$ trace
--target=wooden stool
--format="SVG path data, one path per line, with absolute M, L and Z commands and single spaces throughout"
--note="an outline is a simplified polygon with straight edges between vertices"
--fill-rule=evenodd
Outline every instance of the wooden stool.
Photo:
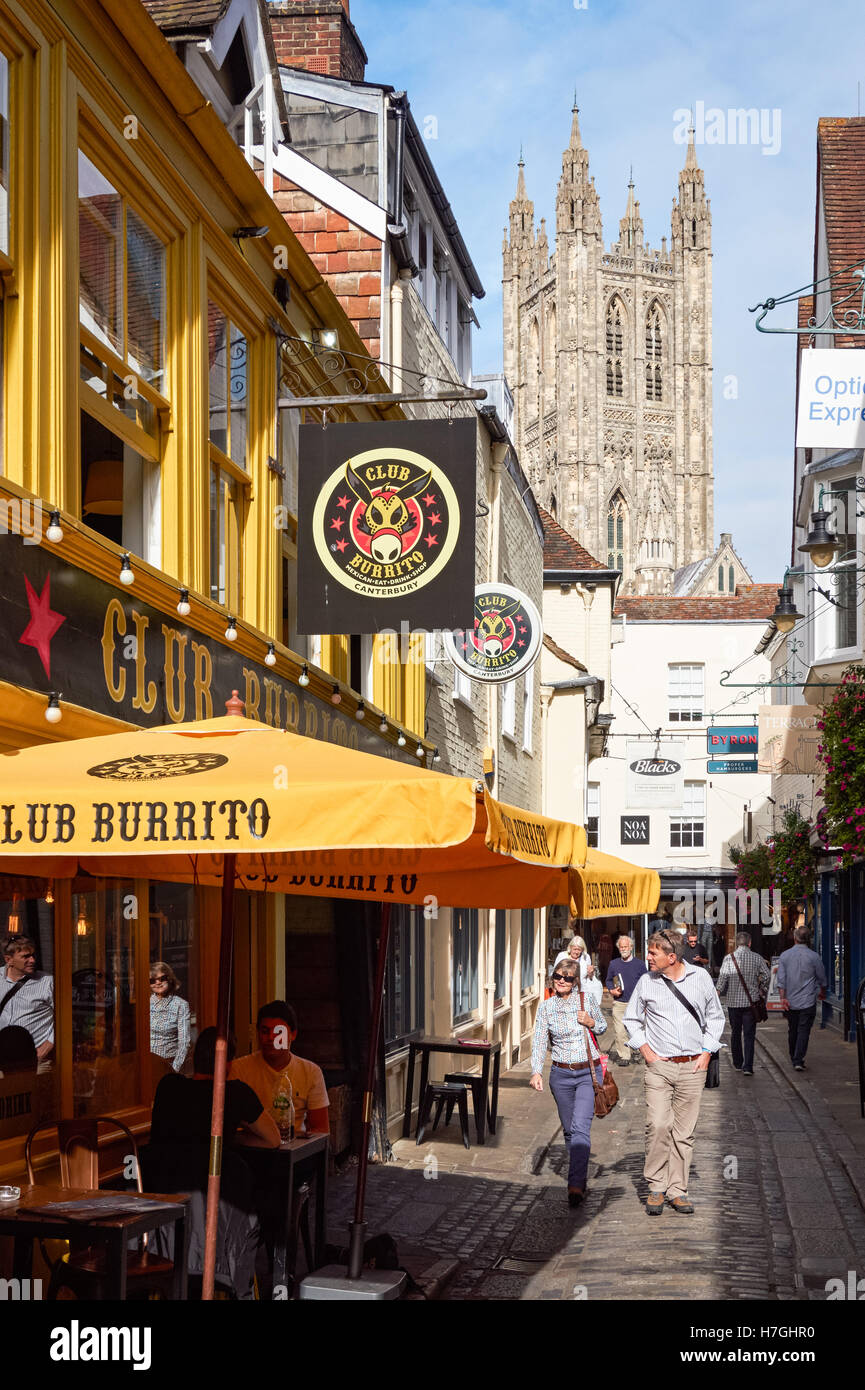
M 446 1125 L 450 1118 L 455 1104 L 459 1109 L 461 1132 L 464 1145 L 466 1149 L 470 1148 L 470 1142 L 468 1125 L 467 1086 L 463 1084 L 453 1084 L 444 1082 L 428 1083 L 422 1100 L 419 1117 L 416 1143 L 421 1144 L 435 1102 L 436 1109 L 433 1125 L 433 1131 L 437 1127 L 443 1108 L 447 1103 Z

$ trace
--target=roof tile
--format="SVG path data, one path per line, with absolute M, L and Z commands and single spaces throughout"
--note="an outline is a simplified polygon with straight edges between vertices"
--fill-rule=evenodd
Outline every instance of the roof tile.
M 835 275 L 858 262 L 865 261 L 865 221 L 861 215 L 865 203 L 865 117 L 850 118 L 821 118 L 818 123 L 818 155 L 830 275 Z M 844 276 L 833 284 L 833 302 L 836 306 L 852 289 L 856 296 L 843 307 L 853 307 L 861 292 L 861 281 L 848 276 Z M 834 347 L 861 347 L 861 338 L 835 337 Z
M 779 584 L 755 584 L 737 587 L 735 595 L 714 597 L 680 598 L 665 596 L 646 596 L 622 597 L 617 601 L 614 612 L 615 616 L 624 616 L 633 621 L 675 622 L 768 620 L 776 608 Z
M 544 509 L 538 507 L 544 530 L 544 547 L 543 562 L 545 570 L 606 570 L 606 566 L 596 559 Z

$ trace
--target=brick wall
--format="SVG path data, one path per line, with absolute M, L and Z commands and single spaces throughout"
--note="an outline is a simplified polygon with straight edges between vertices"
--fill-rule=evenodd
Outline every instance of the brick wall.
M 348 0 L 284 0 L 271 0 L 268 6 L 277 60 L 280 65 L 303 68 L 309 71 L 353 81 L 364 81 L 367 56 L 350 19 Z
M 291 228 L 319 271 L 326 279 L 372 356 L 377 358 L 380 354 L 381 278 L 381 242 L 285 179 L 278 177 L 275 181 L 274 200 Z

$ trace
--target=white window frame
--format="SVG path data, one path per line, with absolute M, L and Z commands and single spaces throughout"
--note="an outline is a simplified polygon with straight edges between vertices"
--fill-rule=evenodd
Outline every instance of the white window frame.
M 501 724 L 503 736 L 515 741 L 516 713 L 516 680 L 506 682 L 502 686 L 501 709 Z
M 472 683 L 469 677 L 454 665 L 454 680 L 452 698 L 472 709 Z
M 586 830 L 588 835 L 590 831 L 589 822 L 593 818 L 596 823 L 594 830 L 596 838 L 594 847 L 598 847 L 600 836 L 600 783 L 594 782 L 588 782 L 586 789 Z
M 707 831 L 706 812 L 706 783 L 702 781 L 685 781 L 683 794 L 682 813 L 678 815 L 670 814 L 670 849 L 706 850 Z M 673 830 L 678 828 L 680 844 L 673 844 Z M 690 836 L 690 844 L 682 843 L 685 833 Z M 694 844 L 696 835 L 701 835 L 702 844 Z
M 668 666 L 667 705 L 667 723 L 691 723 L 702 722 L 706 719 L 705 700 L 705 667 L 703 663 L 681 662 L 669 662 Z M 688 672 L 687 681 L 681 678 Z M 688 714 L 686 719 L 681 718 L 682 714 Z M 674 713 L 680 715 L 678 719 L 674 718 Z
M 530 667 L 526 672 L 524 679 L 523 728 L 522 749 L 527 754 L 533 754 L 534 693 L 534 667 Z

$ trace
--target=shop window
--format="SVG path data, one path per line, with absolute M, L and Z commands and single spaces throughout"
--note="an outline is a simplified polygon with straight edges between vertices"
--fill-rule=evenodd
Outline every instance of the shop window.
M 833 493 L 844 494 L 832 497 L 836 535 L 841 545 L 831 571 L 834 609 L 834 646 L 837 651 L 857 646 L 857 495 L 855 489 L 855 478 L 849 477 L 831 484 Z
M 704 669 L 702 665 L 683 663 L 669 663 L 668 668 L 668 714 L 669 722 L 700 722 L 704 716 Z
M 73 893 L 72 976 L 71 1006 L 72 1012 L 73 1102 L 75 1116 L 111 1114 L 131 1106 L 139 1100 L 140 1088 L 137 1048 L 136 1005 L 145 982 L 136 979 L 134 959 L 135 937 L 139 905 L 133 881 L 105 881 L 98 891 Z
M 0 1014 L 0 1140 L 26 1135 L 34 1124 L 56 1119 L 58 1112 L 59 1082 L 54 1031 L 54 922 L 52 889 L 44 880 L 0 878 L 0 946 L 10 948 L 0 952 L 0 1000 L 13 988 L 21 967 L 33 959 L 41 980 L 37 996 L 29 1002 L 18 990 Z
M 587 842 L 589 847 L 598 848 L 599 844 L 600 789 L 600 783 L 589 783 L 587 787 L 587 801 L 586 826 Z
M 495 914 L 494 963 L 494 1003 L 496 1007 L 503 1006 L 506 1002 L 509 995 L 507 961 L 508 929 L 508 920 L 507 911 L 498 909 Z
M 685 781 L 684 785 L 683 808 L 682 815 L 670 816 L 670 848 L 703 848 L 705 843 L 705 783 Z
M 84 153 L 79 151 L 79 310 L 82 329 L 160 394 L 165 395 L 164 372 L 165 324 L 165 246 L 123 196 Z
M 211 599 L 235 612 L 241 603 L 241 552 L 249 478 L 247 472 L 248 420 L 248 346 L 246 337 L 218 306 L 210 300 L 208 307 L 209 434 L 210 446 L 210 577 Z
M 524 995 L 533 991 L 536 987 L 535 956 L 535 915 L 533 909 L 521 909 L 521 993 Z
M 453 971 L 452 994 L 453 1019 L 454 1025 L 467 1020 L 478 1006 L 478 909 L 454 908 L 452 914 L 452 953 Z
M 200 1028 L 201 993 L 200 988 L 197 915 L 195 890 L 192 886 L 153 882 L 149 889 L 149 951 L 150 973 L 151 1079 L 154 1086 L 162 1074 L 172 1070 L 192 1075 L 192 1050 Z M 165 974 L 165 990 L 153 990 L 154 978 Z
M 79 379 L 82 517 L 95 531 L 158 566 L 161 561 L 159 467 L 162 429 L 170 417 L 165 378 L 165 246 L 90 159 L 78 151 L 79 262 Z
M 425 1027 L 425 973 L 424 964 L 425 942 L 424 918 L 421 910 L 414 907 L 399 906 L 392 909 L 391 928 L 385 979 L 384 1012 L 385 1043 L 388 1050 L 393 1051 L 405 1044 L 410 1037 L 419 1035 Z

